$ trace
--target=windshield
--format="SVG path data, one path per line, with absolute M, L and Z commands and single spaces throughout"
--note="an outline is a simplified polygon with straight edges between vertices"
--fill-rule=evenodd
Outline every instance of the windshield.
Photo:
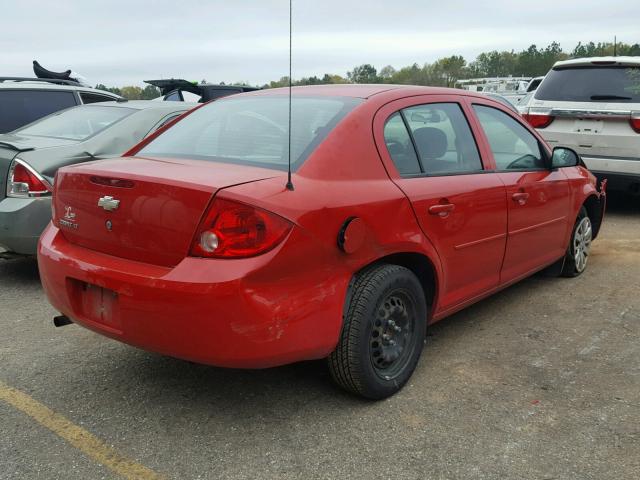
M 551 70 L 540 85 L 535 94 L 535 98 L 540 100 L 563 101 L 590 102 L 598 101 L 612 103 L 640 103 L 640 67 L 575 67 Z
M 49 116 L 16 131 L 17 134 L 35 136 L 57 138 L 82 141 L 98 133 L 125 117 L 135 112 L 135 109 L 121 107 L 95 106 L 91 105 L 74 107 Z
M 266 96 L 234 97 L 216 101 L 197 110 L 159 136 L 139 152 L 140 156 L 174 157 L 243 164 L 287 170 L 289 142 L 288 136 L 289 98 L 284 96 Z M 294 97 L 292 101 L 291 156 L 292 170 L 298 168 L 343 117 L 363 100 L 354 98 L 316 97 Z

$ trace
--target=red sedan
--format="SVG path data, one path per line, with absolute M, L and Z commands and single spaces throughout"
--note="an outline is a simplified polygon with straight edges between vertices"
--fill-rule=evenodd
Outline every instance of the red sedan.
M 340 386 L 368 398 L 383 398 L 398 391 L 412 374 L 422 350 L 426 326 L 546 267 L 568 277 L 580 275 L 587 266 L 591 241 L 597 235 L 604 213 L 604 192 L 573 150 L 556 148 L 553 152 L 524 120 L 494 99 L 464 91 L 410 86 L 347 85 L 303 87 L 293 89 L 291 141 L 288 134 L 289 100 L 286 88 L 232 96 L 201 107 L 123 158 L 82 164 L 60 169 L 55 184 L 53 221 L 41 238 L 38 256 L 43 285 L 51 303 L 67 318 L 99 333 L 144 349 L 203 363 L 228 367 L 258 368 L 327 357 L 332 376 Z M 286 184 L 290 148 L 293 189 Z

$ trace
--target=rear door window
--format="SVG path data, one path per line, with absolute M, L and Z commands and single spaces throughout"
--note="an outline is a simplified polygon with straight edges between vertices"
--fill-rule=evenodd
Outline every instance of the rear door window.
M 402 175 L 418 174 L 422 173 L 413 144 L 402 117 L 401 113 L 394 113 L 387 121 L 384 128 L 384 133 L 385 143 L 389 153 L 398 171 Z
M 449 174 L 482 171 L 482 165 L 477 147 L 468 123 L 459 105 L 455 103 L 438 103 L 421 105 L 404 109 L 402 113 L 410 131 L 424 174 Z
M 73 106 L 77 104 L 76 98 L 73 92 L 69 91 L 31 90 L 19 89 L 21 90 L 0 90 L 0 133 L 8 132 L 55 112 Z
M 554 69 L 550 71 L 540 85 L 535 94 L 535 98 L 539 100 L 588 102 L 625 103 L 640 103 L 640 67 L 577 67 Z

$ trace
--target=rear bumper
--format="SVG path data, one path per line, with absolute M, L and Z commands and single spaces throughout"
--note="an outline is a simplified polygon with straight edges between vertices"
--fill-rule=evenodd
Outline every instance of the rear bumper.
M 0 201 L 0 248 L 10 252 L 28 255 L 36 255 L 38 239 L 51 218 L 51 197 L 31 198 L 7 198 Z
M 634 195 L 640 195 L 640 175 L 622 174 L 598 171 L 591 171 L 598 179 L 601 182 L 606 179 L 607 181 L 607 190 L 612 191 L 623 192 Z
M 582 159 L 592 173 L 601 181 L 605 179 L 609 180 L 606 188 L 610 191 L 619 191 L 634 194 L 640 194 L 640 158 L 608 157 L 592 157 L 584 155 Z
M 582 159 L 591 171 L 615 173 L 619 175 L 640 176 L 640 158 L 620 157 L 610 157 L 582 155 Z
M 342 323 L 342 310 L 349 277 L 324 267 L 315 269 L 308 265 L 308 259 L 297 259 L 304 268 L 294 268 L 299 241 L 289 239 L 281 248 L 260 257 L 238 260 L 219 260 L 186 258 L 173 268 L 150 265 L 95 252 L 69 243 L 55 226 L 50 225 L 42 236 L 38 250 L 38 261 L 44 290 L 54 307 L 77 323 L 106 336 L 148 350 L 201 363 L 227 367 L 248 368 L 262 368 L 326 356 L 335 348 Z M 91 285 L 90 290 L 102 291 L 103 300 L 83 289 L 86 284 Z

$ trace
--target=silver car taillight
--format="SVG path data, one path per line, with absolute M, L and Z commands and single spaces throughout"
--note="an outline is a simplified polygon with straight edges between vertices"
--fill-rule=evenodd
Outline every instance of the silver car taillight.
M 7 181 L 7 186 L 6 193 L 7 197 L 26 198 L 47 196 L 51 195 L 52 190 L 52 186 L 34 169 L 29 164 L 16 157 L 12 162 L 9 169 Z

